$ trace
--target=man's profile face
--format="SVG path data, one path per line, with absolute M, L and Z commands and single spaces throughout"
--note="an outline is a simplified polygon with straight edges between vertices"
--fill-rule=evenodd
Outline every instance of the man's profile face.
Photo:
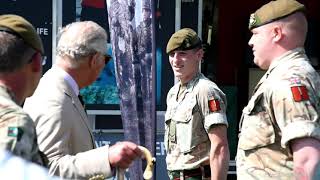
M 201 59 L 201 57 L 199 53 L 201 53 L 202 49 L 192 49 L 190 50 L 186 50 L 184 51 L 180 50 L 176 50 L 169 53 L 169 61 L 170 63 L 175 76 L 181 80 L 189 79 L 191 77 L 197 72 L 199 67 L 198 66 L 199 62 Z
M 268 24 L 252 29 L 252 36 L 248 43 L 252 48 L 253 53 L 254 57 L 254 63 L 262 69 L 266 70 L 267 69 L 268 69 L 271 63 L 272 57 L 272 30 L 272 25 Z

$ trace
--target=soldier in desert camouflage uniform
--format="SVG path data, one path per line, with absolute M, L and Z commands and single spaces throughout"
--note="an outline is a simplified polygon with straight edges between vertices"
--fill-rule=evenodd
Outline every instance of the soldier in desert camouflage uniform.
M 249 27 L 253 34 L 249 42 L 253 50 L 255 64 L 267 71 L 255 87 L 253 94 L 247 106 L 243 109 L 243 113 L 240 124 L 240 131 L 237 156 L 237 176 L 239 180 L 262 179 L 266 180 L 271 179 L 283 180 L 281 179 L 318 179 L 320 178 L 316 173 L 320 171 L 319 167 L 320 153 L 320 122 L 319 118 L 320 108 L 320 94 L 318 89 L 320 86 L 320 78 L 318 74 L 310 64 L 303 47 L 307 32 L 307 22 L 304 14 L 305 6 L 294 0 L 277 0 L 269 3 L 263 6 L 251 15 Z
M 41 165 L 45 165 L 45 158 L 38 148 L 37 139 L 34 123 L 27 113 L 22 110 L 21 106 L 25 98 L 32 95 L 39 81 L 42 71 L 42 66 L 43 60 L 41 55 L 45 52 L 40 38 L 33 26 L 27 21 L 20 16 L 12 15 L 2 15 L 0 18 L 0 140 L 0 148 L 8 150 L 14 154 L 23 158 Z
M 145 98 L 142 101 L 144 105 L 144 116 L 146 117 L 150 116 L 150 108 L 152 108 L 151 102 L 152 90 L 152 85 L 150 84 L 152 81 L 152 75 L 151 71 L 152 67 L 152 31 L 151 10 L 150 1 L 143 1 L 142 8 L 142 20 L 138 26 L 137 29 L 137 58 L 139 62 L 139 70 L 141 75 L 137 83 L 139 86 L 141 92 L 141 96 Z
M 136 56 L 136 49 L 137 39 L 135 29 L 133 28 L 134 24 L 135 6 L 135 0 L 111 0 L 110 6 L 114 9 L 109 11 L 109 18 L 111 26 L 111 32 L 112 38 L 111 40 L 115 43 L 112 43 L 112 48 L 114 52 L 116 66 L 119 67 L 116 72 L 117 77 L 121 77 L 117 82 L 118 86 L 123 88 L 119 89 L 121 90 L 120 97 L 123 102 L 129 106 L 133 106 L 130 100 L 131 96 L 131 92 L 134 88 L 134 75 L 136 71 L 135 67 L 139 62 Z
M 150 3 L 149 1 L 145 1 L 143 2 L 142 11 L 142 20 L 138 26 L 137 28 L 137 32 L 138 40 L 137 39 L 138 46 L 139 48 L 137 49 L 138 53 L 138 57 L 139 59 L 143 59 L 146 58 L 147 55 L 151 56 L 150 54 L 152 50 L 152 31 L 151 10 Z
M 166 160 L 169 178 L 172 179 L 189 180 L 214 179 L 221 180 L 226 179 L 227 175 L 229 156 L 229 152 L 227 138 L 227 128 L 228 124 L 226 116 L 226 99 L 225 95 L 217 86 L 217 85 L 205 77 L 199 71 L 199 64 L 203 56 L 202 43 L 196 32 L 189 28 L 185 28 L 178 31 L 172 35 L 167 45 L 167 52 L 169 55 L 169 60 L 175 76 L 179 79 L 179 82 L 171 88 L 167 96 L 167 109 L 165 117 L 165 143 L 167 154 Z

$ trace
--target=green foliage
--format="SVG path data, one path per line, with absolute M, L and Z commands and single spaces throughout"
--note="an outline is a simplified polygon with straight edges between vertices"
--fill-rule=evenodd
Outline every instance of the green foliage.
M 119 99 L 118 90 L 116 86 L 107 85 L 105 86 L 98 86 L 94 84 L 92 85 L 87 87 L 81 90 L 81 92 L 80 92 L 83 97 L 83 101 L 84 100 L 86 104 L 119 104 Z

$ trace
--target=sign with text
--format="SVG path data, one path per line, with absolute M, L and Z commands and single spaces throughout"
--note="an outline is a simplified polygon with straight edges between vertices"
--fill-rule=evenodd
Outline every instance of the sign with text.
M 35 27 L 37 32 L 40 36 L 44 45 L 45 55 L 47 58 L 46 64 L 43 70 L 45 72 L 51 67 L 52 63 L 52 1 L 34 0 L 27 0 L 29 1 L 21 0 L 1 0 L 0 14 L 14 14 L 19 15 L 23 17 L 29 21 Z M 33 5 L 35 5 L 42 8 L 37 8 Z

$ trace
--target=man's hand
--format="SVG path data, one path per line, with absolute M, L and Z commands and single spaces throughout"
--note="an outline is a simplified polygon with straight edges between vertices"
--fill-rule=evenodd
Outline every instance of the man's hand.
M 123 169 L 127 169 L 134 160 L 139 157 L 142 157 L 143 153 L 136 144 L 135 144 L 131 142 L 125 141 L 123 142 L 119 142 L 114 145 L 109 147 L 109 153 L 108 151 L 109 158 L 109 162 L 112 167 L 119 167 Z
M 293 152 L 294 172 L 297 179 L 307 179 L 309 180 L 318 179 L 319 174 L 318 173 L 320 169 L 320 141 L 317 139 L 309 137 L 304 137 L 306 138 L 301 138 L 293 140 L 291 143 L 291 147 Z

